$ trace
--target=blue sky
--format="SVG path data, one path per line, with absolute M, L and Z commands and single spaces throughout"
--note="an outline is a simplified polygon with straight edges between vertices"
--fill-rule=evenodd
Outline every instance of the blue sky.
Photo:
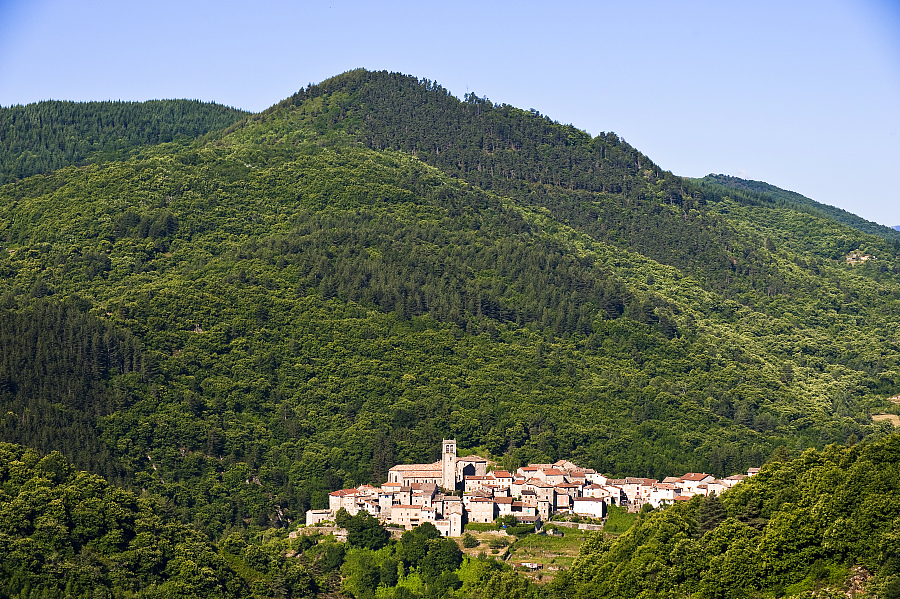
M 723 173 L 767 182 L 846 209 L 885 225 L 900 225 L 900 192 L 895 181 L 900 173 L 900 0 L 708 2 L 490 2 L 361 2 L 351 1 L 161 2 L 0 0 L 0 105 L 22 104 L 51 98 L 75 100 L 200 98 L 258 112 L 305 85 L 356 67 L 397 71 L 435 80 L 459 97 L 469 91 L 523 108 L 531 108 L 592 133 L 613 130 L 664 168 L 685 176 Z

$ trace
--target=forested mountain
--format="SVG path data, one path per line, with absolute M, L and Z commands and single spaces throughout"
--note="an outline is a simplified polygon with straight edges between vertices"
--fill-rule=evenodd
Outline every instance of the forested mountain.
M 144 102 L 107 101 L 103 102 L 74 102 L 53 100 L 0 108 L 0 184 L 72 165 L 80 165 L 92 162 L 125 158 L 130 151 L 138 147 L 174 141 L 192 140 L 213 130 L 225 128 L 249 113 L 216 104 L 189 100 L 156 100 Z
M 786 206 L 828 218 L 865 233 L 882 237 L 891 241 L 900 242 L 900 231 L 895 227 L 888 227 L 864 219 L 842 209 L 820 203 L 795 192 L 784 190 L 764 182 L 747 180 L 732 176 L 710 174 L 703 178 L 694 180 L 704 187 L 715 189 L 722 188 L 721 193 L 728 194 L 730 190 L 738 190 L 745 193 L 737 197 L 756 203 L 761 202 L 772 205 Z
M 609 474 L 659 477 L 690 470 L 732 475 L 779 453 L 882 437 L 891 424 L 871 421 L 872 411 L 897 410 L 886 398 L 900 392 L 900 264 L 894 244 L 815 213 L 759 201 L 667 174 L 612 132 L 594 136 L 539 115 L 470 95 L 461 102 L 432 82 L 395 74 L 354 71 L 305 89 L 280 104 L 189 142 L 133 147 L 127 160 L 93 160 L 0 186 L 0 439 L 63 455 L 73 463 L 135 493 L 147 492 L 169 503 L 172 517 L 218 543 L 228 535 L 299 522 L 306 508 L 324 506 L 329 490 L 383 479 L 393 463 L 434 461 L 442 438 L 455 437 L 463 449 L 486 453 L 507 467 L 566 458 Z M 850 267 L 844 257 L 860 249 L 873 259 Z

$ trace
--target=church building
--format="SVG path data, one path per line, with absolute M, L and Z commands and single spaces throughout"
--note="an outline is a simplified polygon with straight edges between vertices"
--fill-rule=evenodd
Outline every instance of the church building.
M 441 460 L 430 464 L 416 464 L 398 465 L 391 468 L 388 474 L 388 482 L 405 486 L 413 484 L 431 483 L 447 491 L 461 489 L 466 476 L 484 476 L 487 472 L 488 460 L 477 456 L 457 457 L 457 446 L 456 439 L 442 441 L 442 455 Z

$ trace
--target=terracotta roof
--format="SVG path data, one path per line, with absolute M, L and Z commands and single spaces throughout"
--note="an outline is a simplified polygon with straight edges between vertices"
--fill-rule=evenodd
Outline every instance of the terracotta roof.
M 512 476 L 511 472 L 505 471 L 492 471 L 489 475 L 493 475 L 496 478 L 511 478 Z
M 512 504 L 514 500 L 510 497 L 498 497 L 493 499 L 495 503 Z
M 557 469 L 551 469 L 544 469 L 543 472 L 546 476 L 561 476 L 566 474 L 564 472 Z
M 701 473 L 688 473 L 681 477 L 682 480 L 687 481 L 696 482 L 704 479 L 705 478 L 710 476 L 709 474 Z
M 343 489 L 329 493 L 330 496 L 341 497 L 352 495 L 356 495 L 356 489 Z
M 675 501 L 688 501 L 692 498 L 684 495 L 676 495 L 674 498 Z
M 419 471 L 434 470 L 443 471 L 443 466 L 441 460 L 430 464 L 416 464 L 396 465 L 389 469 L 392 471 L 400 471 L 404 472 L 409 471 Z

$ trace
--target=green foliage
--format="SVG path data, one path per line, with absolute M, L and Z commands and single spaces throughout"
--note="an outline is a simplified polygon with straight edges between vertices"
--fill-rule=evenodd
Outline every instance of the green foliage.
M 190 100 L 156 100 L 145 102 L 84 102 L 46 101 L 20 106 L 0 107 L 0 184 L 69 166 L 104 160 L 121 159 L 137 148 L 175 141 L 192 140 L 213 130 L 224 128 L 247 115 L 247 113 L 220 105 Z
M 864 270 L 851 272 L 822 263 L 818 275 L 794 264 L 808 254 L 745 254 L 765 263 L 757 283 L 740 288 L 744 306 L 718 293 L 720 276 L 693 279 L 696 264 L 681 272 L 614 245 L 610 233 L 595 230 L 596 223 L 622 220 L 601 178 L 573 191 L 602 194 L 618 217 L 561 216 L 511 186 L 501 190 L 507 197 L 455 180 L 409 156 L 323 141 L 307 122 L 320 96 L 296 107 L 280 107 L 196 148 L 149 148 L 133 160 L 34 177 L 0 189 L 4 317 L 18 324 L 2 337 L 3 355 L 31 356 L 51 339 L 51 312 L 76 295 L 86 298 L 77 311 L 97 322 L 80 326 L 88 345 L 110 338 L 131 358 L 114 368 L 79 357 L 82 345 L 60 344 L 48 366 L 71 374 L 53 379 L 44 395 L 21 392 L 23 379 L 40 380 L 41 362 L 7 361 L 4 438 L 62 451 L 79 465 L 136 489 L 147 489 L 171 499 L 214 538 L 231 527 L 279 525 L 325 503 L 327 492 L 343 486 L 382 481 L 393 463 L 433 460 L 443 434 L 517 463 L 568 458 L 611 474 L 661 476 L 694 469 L 729 475 L 762 462 L 775 446 L 819 446 L 881 429 L 867 420 L 866 409 L 899 382 L 897 354 L 880 319 L 894 318 L 896 284 L 889 273 L 875 286 Z M 624 144 L 604 135 L 596 150 L 609 173 L 636 158 Z M 772 270 L 803 292 L 803 299 L 758 292 Z M 753 246 L 755 234 L 717 228 L 734 252 Z M 91 409 L 79 410 L 67 398 L 69 389 L 90 389 Z M 681 227 L 683 216 L 653 209 L 640 216 Z M 538 127 L 552 138 L 565 129 L 540 118 L 516 127 Z M 666 243 L 680 252 L 696 238 L 682 230 Z M 525 115 L 498 108 L 495 116 L 511 124 Z M 714 218 L 700 205 L 687 218 Z M 782 253 L 783 238 L 768 232 Z M 579 140 L 570 151 L 588 152 Z
M 346 524 L 347 534 L 347 540 L 350 546 L 373 550 L 377 550 L 385 546 L 390 538 L 390 534 L 378 520 L 363 510 L 348 520 Z
M 399 562 L 392 558 L 387 558 L 381 563 L 380 579 L 384 584 L 390 587 L 396 586 L 399 579 L 399 573 L 398 568 L 401 566 Z
M 697 518 L 700 532 L 705 533 L 713 530 L 727 518 L 727 513 L 723 504 L 716 494 L 714 493 L 703 499 L 698 509 L 698 513 Z
M 402 556 L 405 564 L 411 568 L 416 568 L 423 561 L 427 554 L 430 541 L 441 538 L 440 533 L 433 524 L 426 522 L 417 527 L 403 533 L 400 540 L 402 548 Z
M 463 535 L 463 547 L 469 549 L 477 547 L 481 544 L 479 540 L 468 532 Z
M 535 528 L 534 524 L 522 523 L 524 524 L 517 524 L 512 526 L 508 526 L 506 529 L 507 534 L 510 534 L 519 538 L 535 533 Z
M 504 467 L 566 458 L 611 475 L 662 476 L 699 469 L 726 476 L 764 462 L 774 452 L 773 470 L 793 451 L 883 436 L 890 426 L 868 417 L 900 388 L 900 350 L 894 337 L 900 317 L 900 267 L 892 244 L 787 204 L 755 202 L 667 174 L 613 133 L 591 136 L 541 116 L 470 95 L 460 102 L 431 81 L 357 70 L 302 91 L 288 101 L 195 142 L 143 147 L 122 163 L 73 155 L 65 160 L 93 164 L 38 175 L 0 186 L 0 435 L 48 453 L 57 449 L 71 462 L 128 489 L 161 498 L 173 520 L 199 529 L 199 538 L 230 539 L 220 555 L 253 593 L 279 595 L 293 584 L 335 594 L 346 555 L 342 545 L 327 543 L 303 548 L 309 561 L 291 565 L 256 532 L 300 521 L 308 508 L 325 506 L 329 490 L 383 480 L 393 463 L 433 461 L 444 436 L 503 459 Z M 812 538 L 758 494 L 722 515 L 714 506 L 692 505 L 640 516 L 635 527 L 613 511 L 606 529 L 622 532 L 622 546 L 679 513 L 657 544 L 738 542 L 731 555 L 723 548 L 713 569 L 726 580 L 743 576 L 740 555 L 774 528 L 790 527 L 784 546 L 770 539 L 773 564 Z M 402 539 L 393 559 L 418 569 L 436 536 Z M 350 543 L 361 557 L 385 537 L 363 517 Z M 489 572 L 479 584 L 526 595 L 533 590 L 503 572 Z M 385 557 L 358 561 L 358 581 L 383 579 Z M 836 260 L 858 248 L 878 258 L 852 269 Z M 186 553 L 183 566 L 201 586 L 211 579 Z M 447 592 L 458 584 L 442 571 L 429 586 Z M 399 580 L 398 593 L 429 592 Z M 697 561 L 678 554 L 686 578 Z M 65 477 L 65 473 L 49 461 L 46 476 Z M 292 569 L 311 565 L 316 579 Z M 812 550 L 798 559 L 826 559 Z M 18 160 L 7 146 L 1 159 Z
M 463 555 L 456 541 L 450 538 L 442 537 L 429 540 L 427 546 L 427 552 L 419 565 L 419 572 L 425 582 L 430 585 L 438 583 L 443 587 L 450 583 L 446 580 L 440 581 L 442 575 L 455 571 L 462 564 Z
M 637 515 L 633 513 L 629 513 L 625 507 L 611 505 L 608 509 L 608 513 L 607 518 L 604 524 L 603 533 L 620 534 L 626 531 L 633 525 Z
M 33 450 L 10 444 L 0 444 L 0 547 L 4 555 L 0 569 L 0 587 L 4 596 L 18 596 L 22 591 L 55 596 L 64 594 L 143 592 L 155 588 L 184 598 L 228 593 L 239 597 L 247 591 L 243 582 L 201 534 L 173 519 L 170 506 L 152 496 L 139 497 L 110 485 L 98 476 L 74 470 L 57 452 L 42 457 Z
M 498 525 L 496 522 L 492 523 L 483 523 L 467 522 L 464 528 L 468 531 L 478 532 L 493 531 L 498 530 Z
M 352 517 L 346 509 L 342 507 L 335 513 L 334 519 L 337 526 L 341 528 L 347 528 Z
M 732 195 L 741 201 L 779 206 L 787 206 L 794 209 L 825 217 L 871 235 L 875 235 L 894 242 L 900 242 L 900 231 L 869 221 L 839 208 L 822 204 L 797 193 L 781 189 L 763 182 L 746 180 L 731 176 L 712 174 L 698 180 L 702 187 L 714 189 L 720 187 L 727 189 L 724 193 Z
M 376 589 L 381 581 L 381 568 L 376 560 L 376 556 L 368 551 L 353 550 L 348 553 L 342 569 L 344 575 L 343 588 L 350 591 L 352 596 L 362 599 L 369 599 L 374 598 Z
M 900 502 L 897 495 L 900 467 L 900 433 L 875 442 L 849 448 L 831 445 L 822 452 L 809 450 L 793 462 L 771 462 L 758 475 L 716 498 L 698 497 L 638 518 L 633 528 L 613 541 L 586 543 L 570 575 L 554 583 L 556 593 L 570 592 L 578 596 L 651 596 L 665 593 L 714 597 L 737 597 L 783 590 L 794 593 L 842 583 L 847 574 L 846 564 L 859 564 L 884 577 L 897 570 L 896 532 L 900 519 Z M 758 511 L 765 522 L 757 528 L 740 521 L 748 511 Z

